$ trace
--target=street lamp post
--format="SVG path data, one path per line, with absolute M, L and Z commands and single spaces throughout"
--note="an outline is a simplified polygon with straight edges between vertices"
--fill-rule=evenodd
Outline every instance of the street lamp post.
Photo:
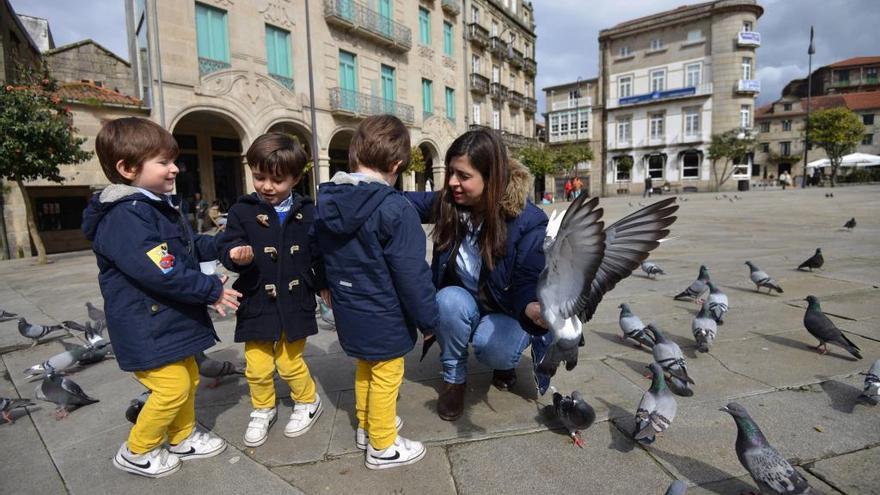
M 803 169 L 802 184 L 802 188 L 807 188 L 807 174 L 808 152 L 810 144 L 809 137 L 809 128 L 811 105 L 811 89 L 812 73 L 811 66 L 812 56 L 815 52 L 813 43 L 814 31 L 811 25 L 810 38 L 810 42 L 808 50 L 808 55 L 809 59 L 808 66 L 808 86 L 807 105 L 805 131 Z

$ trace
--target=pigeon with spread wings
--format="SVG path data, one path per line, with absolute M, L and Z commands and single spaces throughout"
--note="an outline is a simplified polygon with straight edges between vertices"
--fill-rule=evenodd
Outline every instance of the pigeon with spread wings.
M 543 356 L 538 356 L 536 374 L 552 377 L 561 362 L 565 362 L 568 371 L 577 365 L 578 347 L 582 337 L 582 324 L 590 320 L 603 296 L 636 269 L 670 232 L 666 229 L 677 219 L 672 215 L 678 208 L 673 198 L 654 203 L 631 214 L 604 229 L 603 210 L 598 207 L 598 197 L 588 200 L 583 196 L 576 200 L 560 219 L 551 216 L 544 244 L 546 263 L 538 282 L 537 293 L 541 308 L 541 316 L 553 337 Z M 550 381 L 538 379 L 540 393 L 544 393 Z

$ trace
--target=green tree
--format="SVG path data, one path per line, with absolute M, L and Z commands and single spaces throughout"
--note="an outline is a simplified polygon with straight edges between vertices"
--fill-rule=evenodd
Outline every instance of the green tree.
M 556 161 L 562 169 L 567 171 L 570 176 L 577 176 L 577 165 L 582 162 L 591 161 L 593 157 L 592 149 L 587 145 L 570 144 L 558 149 L 555 153 L 556 157 Z
M 754 149 L 755 144 L 753 136 L 745 129 L 732 129 L 723 133 L 712 135 L 711 142 L 707 156 L 711 162 L 715 184 L 714 188 L 717 192 L 725 182 L 733 175 L 737 161 L 741 160 Z M 722 166 L 719 168 L 719 161 Z
M 808 124 L 810 142 L 823 149 L 831 164 L 832 173 L 831 178 L 831 186 L 834 187 L 836 183 L 837 172 L 842 160 L 843 156 L 853 152 L 861 141 L 865 132 L 865 128 L 858 116 L 853 112 L 844 107 L 838 107 L 816 111 L 811 115 Z
M 425 173 L 426 163 L 423 153 L 419 147 L 413 147 L 411 150 L 411 156 L 409 170 L 416 173 Z
M 556 175 L 562 171 L 555 153 L 544 147 L 536 146 L 530 146 L 517 149 L 514 153 L 514 157 L 523 165 L 528 168 L 535 178 L 536 183 L 539 190 L 535 191 L 541 196 L 544 192 L 544 180 L 547 175 Z
M 64 181 L 59 169 L 60 165 L 81 163 L 91 157 L 91 153 L 79 148 L 86 140 L 76 136 L 76 130 L 72 124 L 72 115 L 55 93 L 57 85 L 44 70 L 42 74 L 26 74 L 23 80 L 29 82 L 19 86 L 6 85 L 0 92 L 0 177 L 16 183 L 24 200 L 28 229 L 38 253 L 38 263 L 43 264 L 48 262 L 45 248 L 35 222 L 29 195 L 23 182 L 42 179 L 60 183 Z

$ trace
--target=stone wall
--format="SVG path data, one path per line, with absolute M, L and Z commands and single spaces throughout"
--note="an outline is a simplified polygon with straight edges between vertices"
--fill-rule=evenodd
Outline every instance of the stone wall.
M 45 53 L 44 57 L 50 68 L 52 74 L 58 81 L 72 81 L 91 80 L 101 84 L 106 88 L 115 90 L 126 95 L 137 94 L 134 87 L 130 64 L 120 59 L 90 40 L 86 40 L 70 47 L 51 50 Z

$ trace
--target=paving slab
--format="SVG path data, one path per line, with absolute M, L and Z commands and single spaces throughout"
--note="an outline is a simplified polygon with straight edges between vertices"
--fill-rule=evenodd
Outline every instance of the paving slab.
M 757 492 L 757 487 L 753 480 L 750 476 L 746 475 L 741 477 L 723 481 L 710 483 L 704 485 L 688 488 L 687 495 L 700 495 L 717 494 L 721 495 L 738 494 L 753 492 Z M 810 485 L 813 490 L 811 493 L 823 493 L 829 495 L 840 493 L 833 488 L 800 467 L 797 470 L 803 475 Z
M 869 289 L 841 294 L 837 294 L 819 298 L 822 311 L 831 317 L 832 316 L 850 320 L 864 320 L 880 317 L 880 289 L 869 288 Z M 806 302 L 802 301 L 797 301 L 798 306 L 806 307 Z
M 880 460 L 880 447 L 875 447 L 818 461 L 808 467 L 809 471 L 832 485 L 844 493 L 872 495 L 880 494 L 880 470 L 877 469 L 877 465 Z

